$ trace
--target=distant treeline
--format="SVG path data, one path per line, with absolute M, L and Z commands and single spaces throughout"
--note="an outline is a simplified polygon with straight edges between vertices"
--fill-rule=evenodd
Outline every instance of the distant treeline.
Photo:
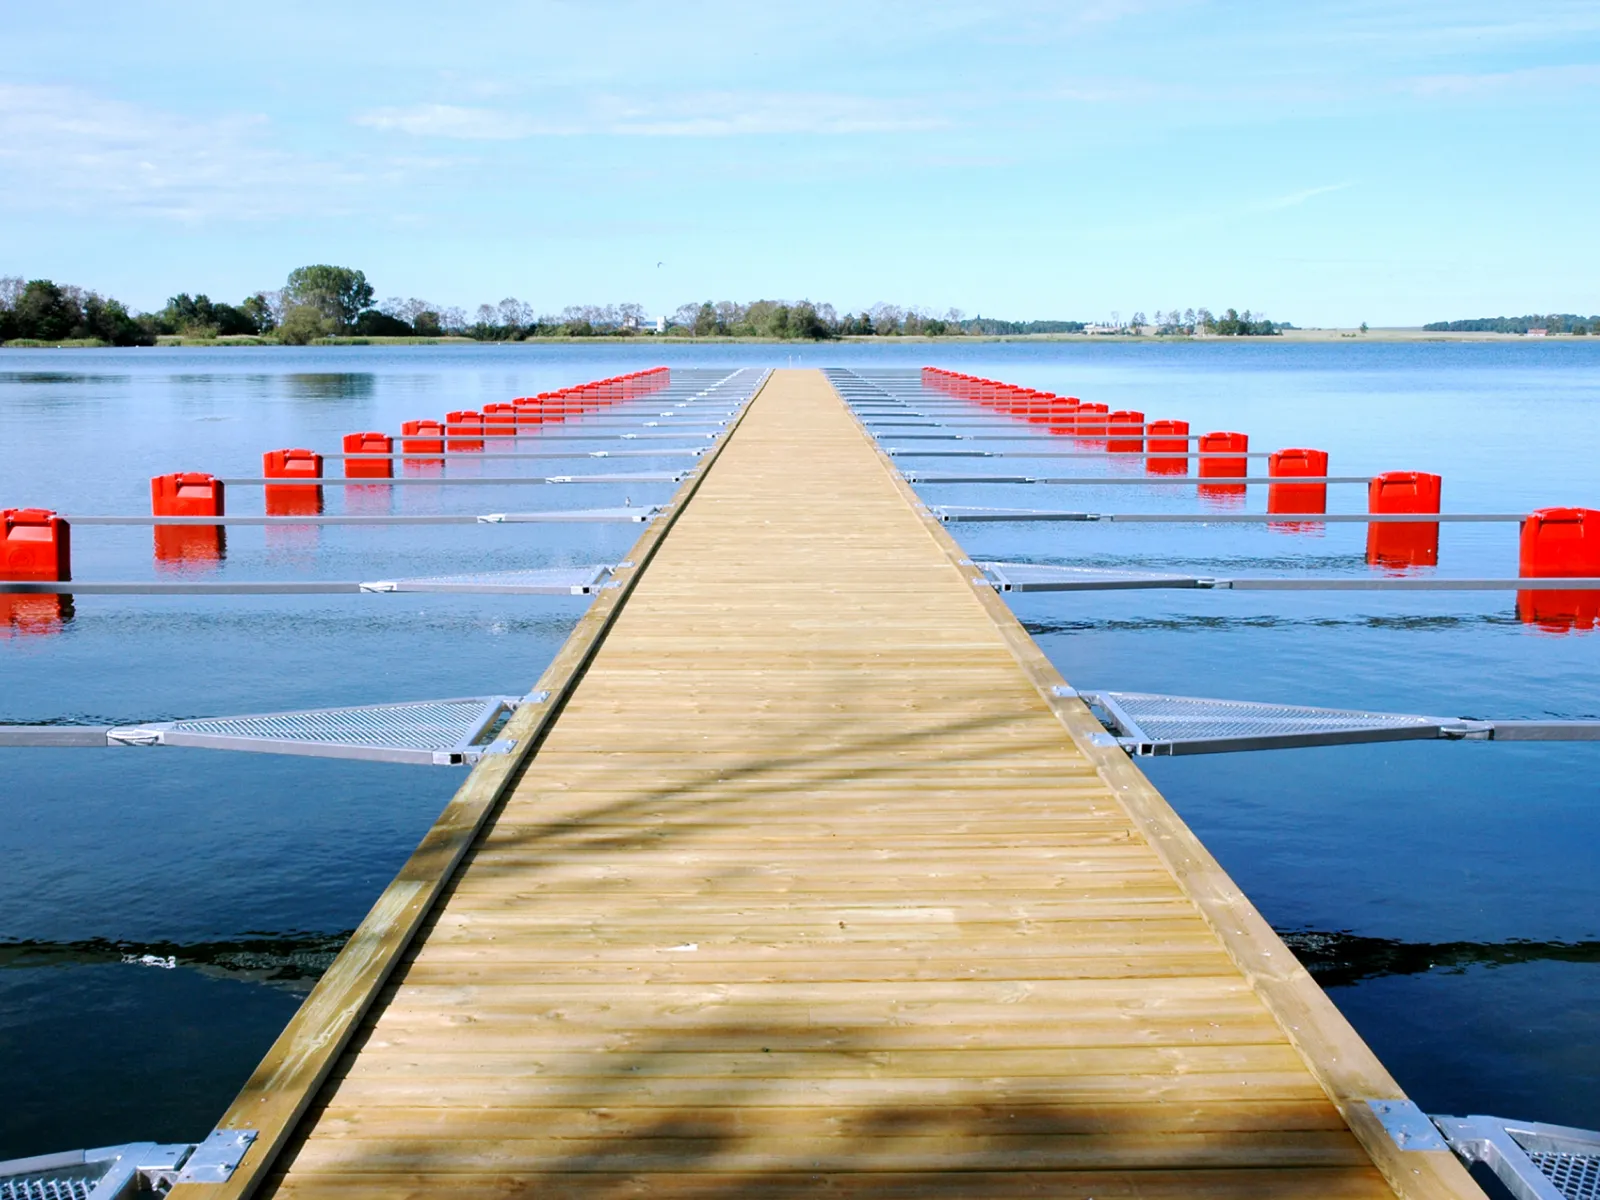
M 164 335 L 204 341 L 238 336 L 298 345 L 329 338 L 462 337 L 485 341 L 522 341 L 530 338 L 661 335 L 680 338 L 760 338 L 824 340 L 846 337 L 939 337 L 1082 333 L 1172 336 L 1255 336 L 1276 334 L 1281 327 L 1261 315 L 1229 309 L 1219 318 L 1205 308 L 1156 313 L 1152 322 L 1139 312 L 1127 323 L 1114 314 L 1109 324 L 1061 320 L 1013 321 L 965 314 L 954 307 L 942 313 L 884 303 L 842 314 L 827 302 L 767 300 L 688 303 L 664 317 L 650 318 L 640 304 L 570 306 L 558 313 L 541 313 L 515 297 L 479 306 L 471 317 L 462 309 L 415 298 L 391 298 L 379 303 L 363 271 L 320 263 L 291 271 L 282 289 L 257 291 L 235 304 L 213 300 L 206 294 L 179 293 L 154 313 L 137 313 L 92 291 L 44 280 L 0 279 L 0 342 L 81 340 L 123 346 L 153 344 Z
M 141 319 L 134 316 L 120 302 L 77 287 L 57 285 L 47 280 L 24 281 L 16 277 L 0 277 L 0 343 L 22 339 L 52 342 L 79 340 L 126 346 L 154 344 L 155 336 Z
M 1530 330 L 1543 329 L 1553 334 L 1564 333 L 1582 335 L 1600 331 L 1600 315 L 1586 317 L 1578 314 L 1555 313 L 1543 315 L 1536 314 L 1517 317 L 1491 317 L 1435 322 L 1422 326 L 1426 332 L 1484 332 L 1526 335 Z

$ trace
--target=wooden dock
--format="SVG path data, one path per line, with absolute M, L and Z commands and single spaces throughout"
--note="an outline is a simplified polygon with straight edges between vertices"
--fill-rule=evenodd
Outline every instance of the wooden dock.
M 539 684 L 552 699 L 523 709 L 508 730 L 519 752 L 479 766 L 221 1121 L 261 1135 L 229 1184 L 176 1188 L 174 1200 L 229 1197 L 800 1197 L 1434 1197 L 1482 1195 L 1449 1152 L 1400 1151 L 1366 1104 L 1403 1093 L 1152 786 L 1119 750 L 1089 744 L 1099 727 L 1078 700 L 1053 697 L 1059 676 L 895 473 L 818 371 L 778 371 L 636 549 L 623 586 L 601 596 Z

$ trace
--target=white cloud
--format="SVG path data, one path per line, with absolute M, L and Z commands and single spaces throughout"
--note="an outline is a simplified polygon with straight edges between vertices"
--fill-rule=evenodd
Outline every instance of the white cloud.
M 1317 196 L 1344 190 L 1354 186 L 1353 180 L 1339 183 L 1308 188 L 1282 196 L 1262 201 L 1251 205 L 1251 211 L 1262 212 L 1276 211 L 1298 206 Z
M 650 102 L 607 95 L 591 97 L 581 114 L 567 119 L 542 119 L 514 110 L 438 104 L 383 108 L 357 114 L 353 120 L 359 125 L 417 136 L 460 140 L 509 140 L 540 136 L 594 135 L 660 137 L 715 137 L 785 134 L 832 135 L 917 132 L 949 127 L 949 119 L 914 102 L 829 93 L 728 92 L 700 92 Z
M 566 131 L 543 126 L 521 114 L 487 108 L 437 104 L 422 104 L 406 108 L 384 107 L 359 114 L 354 118 L 355 124 L 377 129 L 402 132 L 413 136 L 465 140 L 512 140 L 540 134 Z
M 1514 91 L 1561 91 L 1600 84 L 1600 65 L 1586 64 L 1558 64 L 1500 72 L 1450 73 L 1416 77 L 1407 82 L 1407 89 L 1423 96 L 1459 97 Z
M 356 209 L 362 186 L 429 168 L 422 160 L 394 160 L 356 164 L 330 162 L 279 148 L 267 118 L 249 114 L 200 119 L 111 99 L 75 87 L 0 84 L 0 203 L 8 207 L 156 216 L 185 221 L 213 218 L 256 219 L 306 212 L 335 216 Z

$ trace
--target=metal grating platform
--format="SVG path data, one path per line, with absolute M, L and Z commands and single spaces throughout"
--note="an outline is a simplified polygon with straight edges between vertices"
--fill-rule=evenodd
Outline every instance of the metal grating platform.
M 48 1171 L 0 1178 L 0 1200 L 87 1200 L 100 1180 L 102 1172 L 81 1166 L 54 1171 Z
M 471 697 L 158 722 L 124 726 L 0 725 L 0 746 L 79 748 L 118 746 L 175 746 L 434 765 L 473 764 L 486 755 L 508 752 L 515 744 L 495 736 L 519 705 L 547 700 L 547 693 L 535 692 L 525 696 Z
M 1128 752 L 1138 755 L 1171 755 L 1469 736 L 1488 736 L 1492 727 L 1485 723 L 1438 717 L 1129 692 L 1082 693 L 1083 699 L 1103 714 L 1103 720 Z
M 1068 687 L 1057 687 L 1057 696 L 1079 696 L 1099 713 L 1109 733 L 1105 736 L 1133 755 L 1181 755 L 1426 739 L 1520 741 L 1600 741 L 1600 720 L 1492 720 L 1340 709 L 1146 693 L 1100 691 L 1079 693 Z
M 1545 1152 L 1529 1153 L 1530 1159 L 1567 1200 L 1593 1200 L 1600 1197 L 1600 1156 Z
M 133 1143 L 125 1145 L 75 1151 L 0 1162 L 0 1200 L 124 1200 L 133 1196 L 164 1195 L 176 1178 L 180 1166 L 197 1148 L 190 1144 Z
M 1517 1200 L 1600 1200 L 1600 1132 L 1533 1122 L 1519 1122 L 1491 1116 L 1475 1115 L 1462 1118 L 1439 1116 L 1432 1118 L 1456 1154 L 1468 1163 L 1481 1163 L 1489 1167 Z
M 183 746 L 401 762 L 460 764 L 509 747 L 485 743 L 487 734 L 520 702 L 520 697 L 475 697 L 177 721 L 111 730 L 107 740 L 114 744 Z

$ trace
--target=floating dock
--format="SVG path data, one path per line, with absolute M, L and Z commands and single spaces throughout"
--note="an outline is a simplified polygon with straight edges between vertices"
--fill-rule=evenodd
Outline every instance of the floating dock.
M 1098 724 L 817 371 L 775 371 L 584 617 L 504 733 L 517 750 L 483 759 L 259 1067 L 220 1125 L 257 1136 L 227 1183 L 178 1185 L 173 1200 L 231 1197 L 895 1197 L 1481 1197 L 1450 1151 L 1404 1149 L 1379 1114 L 1405 1099 L 1397 1084 L 1171 808 Z

